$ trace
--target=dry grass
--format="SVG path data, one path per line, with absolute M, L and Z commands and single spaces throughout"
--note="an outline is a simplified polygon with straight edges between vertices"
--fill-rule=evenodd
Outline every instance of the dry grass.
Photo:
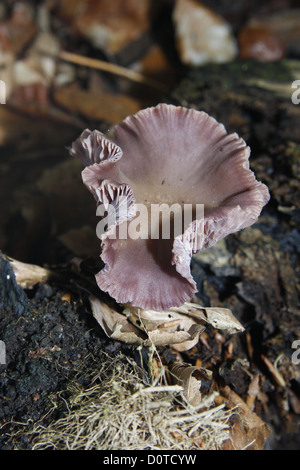
M 225 409 L 223 405 L 216 406 L 213 395 L 206 397 L 200 407 L 195 408 L 186 403 L 181 393 L 181 388 L 177 386 L 159 385 L 148 386 L 143 383 L 138 373 L 125 357 L 119 356 L 113 359 L 108 357 L 101 364 L 101 369 L 94 378 L 90 387 L 83 389 L 77 384 L 72 385 L 71 398 L 68 402 L 68 412 L 65 417 L 55 421 L 46 428 L 39 425 L 34 428 L 33 450 L 45 449 L 70 450 L 137 450 L 156 449 L 181 450 L 202 449 L 211 450 L 218 449 L 222 442 L 229 437 L 229 426 L 228 421 L 233 412 Z

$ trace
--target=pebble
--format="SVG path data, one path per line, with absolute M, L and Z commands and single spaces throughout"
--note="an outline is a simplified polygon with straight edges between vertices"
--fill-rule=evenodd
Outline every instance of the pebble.
M 173 13 L 173 20 L 175 31 L 177 48 L 182 62 L 189 66 L 197 66 L 209 63 L 223 63 L 231 61 L 236 57 L 238 50 L 236 40 L 232 33 L 231 27 L 225 20 L 210 9 L 200 3 L 193 0 L 176 0 L 175 7 Z

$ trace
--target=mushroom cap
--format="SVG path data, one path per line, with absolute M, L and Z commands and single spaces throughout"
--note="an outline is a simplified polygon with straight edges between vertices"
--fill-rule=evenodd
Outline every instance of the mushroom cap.
M 250 149 L 236 133 L 228 134 L 223 126 L 205 112 L 164 104 L 142 110 L 127 118 L 113 129 L 113 141 L 100 132 L 87 130 L 72 144 L 70 154 L 81 159 L 85 167 L 82 173 L 83 182 L 93 194 L 99 207 L 104 208 L 107 214 L 107 230 L 101 234 L 101 257 L 106 266 L 95 276 L 100 289 L 107 292 L 119 303 L 128 303 L 144 309 L 165 310 L 190 300 L 197 290 L 190 268 L 191 255 L 195 252 L 207 249 L 226 236 L 255 223 L 270 196 L 267 187 L 256 180 L 254 173 L 249 168 Z M 170 231 L 170 236 L 153 238 L 149 226 L 149 214 L 153 207 L 174 207 L 179 210 L 185 207 L 192 208 L 193 216 L 189 223 L 182 225 L 182 231 Z M 132 237 L 132 227 L 139 228 L 139 237 Z M 203 207 L 203 213 L 193 210 L 198 206 Z M 148 210 L 143 213 L 143 206 Z

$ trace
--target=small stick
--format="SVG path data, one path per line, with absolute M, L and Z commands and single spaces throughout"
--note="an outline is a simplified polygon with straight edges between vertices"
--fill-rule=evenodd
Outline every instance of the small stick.
M 260 376 L 259 374 L 255 374 L 252 379 L 249 386 L 247 393 L 247 397 L 246 402 L 250 410 L 253 411 L 256 398 L 257 398 L 259 391 L 259 382 Z
M 135 71 L 104 61 L 87 57 L 73 53 L 72 53 L 63 50 L 59 52 L 58 57 L 62 60 L 75 64 L 103 71 L 120 76 L 124 77 L 135 82 L 146 85 L 155 89 L 161 92 L 167 92 L 167 88 L 162 84 Z
M 284 387 L 286 386 L 286 384 L 281 374 L 272 363 L 268 358 L 263 355 L 261 355 L 261 358 L 265 364 L 267 366 L 275 381 L 279 386 Z
M 182 387 L 178 385 L 167 385 L 165 386 L 152 386 L 143 388 L 139 390 L 132 395 L 131 394 L 131 398 L 141 395 L 145 393 L 152 393 L 169 392 L 173 392 L 178 393 L 183 391 L 183 387 Z
M 248 330 L 246 333 L 246 344 L 249 358 L 250 358 L 251 363 L 253 363 L 253 348 L 252 343 L 251 336 Z

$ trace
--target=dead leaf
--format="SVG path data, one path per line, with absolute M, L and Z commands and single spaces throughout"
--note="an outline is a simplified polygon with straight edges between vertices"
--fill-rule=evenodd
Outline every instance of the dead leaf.
M 107 305 L 106 303 L 97 298 L 90 296 L 89 300 L 91 305 L 93 315 L 100 325 L 108 337 L 125 342 L 131 344 L 142 344 L 143 340 L 138 334 L 139 330 L 132 325 L 128 322 L 126 317 Z
M 122 0 L 114 0 L 113 2 L 105 0 L 98 0 L 97 2 L 89 0 L 60 0 L 59 5 L 59 14 L 70 22 L 76 32 L 78 32 L 90 41 L 93 46 L 104 51 L 110 56 L 117 53 L 134 41 L 138 41 L 150 29 L 149 14 L 149 10 L 152 6 L 150 0 L 128 0 L 125 2 Z
M 157 346 L 170 345 L 176 350 L 180 352 L 189 350 L 196 345 L 202 332 L 205 330 L 203 323 L 209 323 L 216 327 L 227 328 L 229 332 L 236 332 L 243 329 L 242 325 L 236 320 L 228 309 L 210 308 L 209 309 L 190 303 L 186 303 L 181 307 L 175 307 L 165 311 L 145 310 L 133 307 L 127 304 L 122 313 L 118 313 L 114 309 L 110 308 L 99 299 L 95 298 L 90 299 L 93 314 L 108 336 L 112 338 L 132 344 L 142 344 L 146 346 L 153 344 Z
M 118 95 L 105 92 L 101 94 L 89 91 L 81 90 L 76 87 L 62 86 L 55 89 L 53 97 L 56 103 L 71 112 L 81 114 L 89 119 L 102 120 L 108 123 L 114 124 L 118 123 L 128 116 L 136 113 L 141 107 L 138 101 L 130 97 L 123 95 Z
M 267 439 L 271 431 L 265 422 L 260 417 L 250 410 L 246 403 L 233 391 L 227 386 L 220 391 L 222 396 L 226 398 L 228 408 L 236 408 L 236 413 L 234 416 L 234 420 L 230 428 L 230 432 L 231 436 L 229 440 L 225 441 L 222 447 L 223 450 L 241 450 L 245 449 L 258 450 L 263 450 Z
M 15 275 L 17 284 L 24 289 L 30 289 L 34 287 L 38 283 L 42 282 L 46 282 L 53 273 L 49 270 L 44 268 L 37 265 L 29 264 L 18 261 L 11 258 L 7 258 L 11 265 Z
M 201 388 L 201 379 L 206 381 L 212 378 L 212 373 L 205 369 L 187 364 L 183 363 L 174 363 L 170 370 L 172 378 L 173 383 L 181 385 L 184 389 L 183 393 L 188 403 L 197 408 L 201 403 L 202 399 Z
M 203 307 L 197 304 L 186 302 L 182 307 L 176 308 L 171 308 L 170 311 L 177 311 L 184 314 L 189 315 L 193 317 L 208 323 L 215 328 L 223 330 L 227 330 L 228 333 L 232 334 L 244 331 L 244 327 L 242 325 L 233 315 L 230 309 L 225 308 L 213 307 Z
M 195 345 L 199 340 L 199 336 L 204 329 L 203 326 L 194 321 L 187 321 L 187 318 L 180 319 L 176 317 L 177 322 L 174 323 L 174 317 L 169 318 L 170 324 L 170 329 L 167 324 L 167 313 L 151 311 L 156 316 L 154 320 L 145 320 L 146 314 L 150 315 L 148 311 L 141 311 L 141 316 L 137 317 L 136 309 L 132 309 L 132 314 L 127 307 L 122 314 L 99 299 L 94 297 L 90 297 L 91 308 L 94 316 L 107 335 L 111 338 L 130 344 L 149 346 L 153 344 L 157 346 L 163 346 L 172 344 L 173 347 L 179 351 L 184 351 L 189 349 Z M 180 320 L 184 321 L 185 329 L 180 329 Z M 143 314 L 145 316 L 142 321 Z

